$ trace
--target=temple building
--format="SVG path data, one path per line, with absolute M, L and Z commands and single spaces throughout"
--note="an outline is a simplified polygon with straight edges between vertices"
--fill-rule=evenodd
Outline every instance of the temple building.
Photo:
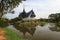
M 20 13 L 19 17 L 22 17 L 24 21 L 25 20 L 34 20 L 34 19 L 36 16 L 33 10 L 32 10 L 28 12 L 25 11 L 25 9 L 22 10 L 24 11 Z

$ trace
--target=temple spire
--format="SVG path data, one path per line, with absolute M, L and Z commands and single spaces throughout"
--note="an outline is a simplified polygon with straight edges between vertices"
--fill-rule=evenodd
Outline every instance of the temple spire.
M 25 8 L 23 8 L 23 12 L 25 13 Z
M 27 13 L 25 11 L 25 3 L 23 1 L 23 13 Z

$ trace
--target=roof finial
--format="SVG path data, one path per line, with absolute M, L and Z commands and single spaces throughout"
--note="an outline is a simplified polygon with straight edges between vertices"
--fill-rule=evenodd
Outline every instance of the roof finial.
M 25 4 L 24 6 L 25 3 L 23 1 L 23 12 L 25 12 Z
M 23 7 L 23 11 L 25 14 L 25 9 Z

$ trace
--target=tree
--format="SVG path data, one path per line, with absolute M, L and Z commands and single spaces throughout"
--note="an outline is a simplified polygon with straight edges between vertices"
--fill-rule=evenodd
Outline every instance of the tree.
M 24 0 L 0 0 L 0 19 L 2 17 L 4 13 L 11 12 L 11 10 L 17 6 L 18 6 L 21 1 L 26 1 Z
M 51 14 L 50 13 L 49 18 L 52 22 L 52 20 L 56 23 L 58 23 L 60 20 L 60 13 L 55 13 L 57 14 Z
M 17 24 L 15 23 L 22 20 L 22 17 L 17 17 L 13 19 L 10 20 L 15 24 Z

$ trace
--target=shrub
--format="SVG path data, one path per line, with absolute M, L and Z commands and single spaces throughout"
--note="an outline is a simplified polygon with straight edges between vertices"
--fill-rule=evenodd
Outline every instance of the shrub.
M 8 25 L 7 21 L 9 20 L 7 19 L 2 18 L 0 21 L 0 27 L 7 27 Z
M 40 22 L 40 24 L 39 22 L 40 26 L 44 26 L 47 22 Z

